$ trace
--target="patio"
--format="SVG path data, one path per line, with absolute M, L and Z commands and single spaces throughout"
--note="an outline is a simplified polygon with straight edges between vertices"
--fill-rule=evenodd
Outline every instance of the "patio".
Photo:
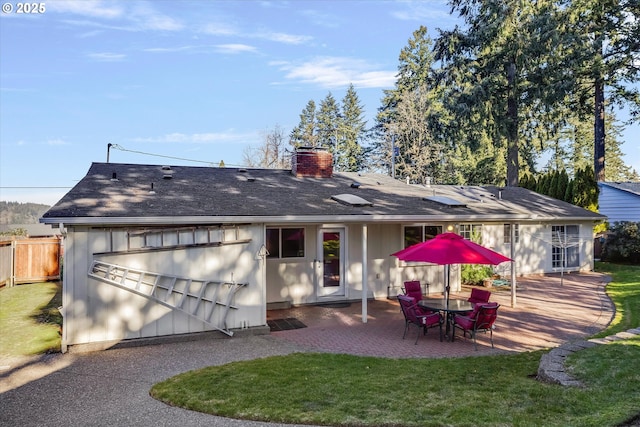
M 521 277 L 517 282 L 517 303 L 515 308 L 511 307 L 510 287 L 503 286 L 491 288 L 492 293 L 491 300 L 501 304 L 494 330 L 494 340 L 495 348 L 491 348 L 488 334 L 478 333 L 478 351 L 474 350 L 472 339 L 463 338 L 460 331 L 456 331 L 456 340 L 440 342 L 437 329 L 432 329 L 414 345 L 417 328 L 411 326 L 406 337 L 403 341 L 404 319 L 396 299 L 368 301 L 368 323 L 362 323 L 362 309 L 360 301 L 326 306 L 304 306 L 281 310 L 268 310 L 267 315 L 268 320 L 293 318 L 307 326 L 297 329 L 270 332 L 277 339 L 296 343 L 312 350 L 370 356 L 400 358 L 418 357 L 429 358 L 475 356 L 536 350 L 556 347 L 565 342 L 585 338 L 605 328 L 614 316 L 614 307 L 604 290 L 609 277 L 594 273 L 565 273 L 562 283 L 560 275 Z M 461 293 L 451 293 L 451 298 L 467 299 L 471 288 L 464 287 Z M 429 297 L 441 297 L 441 294 L 433 294 Z

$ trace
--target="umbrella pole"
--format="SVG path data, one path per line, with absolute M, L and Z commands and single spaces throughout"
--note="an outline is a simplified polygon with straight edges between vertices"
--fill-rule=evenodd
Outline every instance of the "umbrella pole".
M 446 272 L 446 276 L 445 281 L 446 279 L 445 294 L 445 300 L 448 306 L 450 290 L 450 265 L 448 264 L 446 265 L 445 266 Z

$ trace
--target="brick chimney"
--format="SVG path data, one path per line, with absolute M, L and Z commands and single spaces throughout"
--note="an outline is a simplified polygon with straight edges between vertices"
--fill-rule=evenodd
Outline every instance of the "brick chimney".
M 311 147 L 299 147 L 296 151 L 292 159 L 292 173 L 297 177 L 305 177 L 328 178 L 332 177 L 333 170 L 332 161 L 332 155 L 325 148 Z

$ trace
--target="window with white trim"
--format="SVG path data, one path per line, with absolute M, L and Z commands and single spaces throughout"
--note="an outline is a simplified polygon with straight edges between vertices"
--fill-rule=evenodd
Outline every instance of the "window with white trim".
M 482 224 L 459 224 L 459 234 L 464 238 L 472 241 L 479 244 L 482 244 Z
M 552 226 L 552 268 L 570 268 L 579 267 L 579 247 L 580 243 L 579 238 L 579 225 L 559 225 L 557 226 Z
M 266 247 L 269 254 L 268 254 L 267 258 L 299 258 L 305 256 L 305 228 L 266 228 Z
M 511 224 L 504 224 L 504 244 L 510 244 L 511 242 Z M 515 243 L 519 243 L 519 224 L 515 224 L 514 227 Z

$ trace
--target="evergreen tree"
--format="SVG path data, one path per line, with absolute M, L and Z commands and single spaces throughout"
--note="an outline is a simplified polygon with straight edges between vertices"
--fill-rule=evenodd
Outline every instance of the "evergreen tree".
M 556 193 L 556 198 L 560 200 L 567 201 L 566 196 L 566 190 L 569 184 L 569 177 L 566 170 L 562 169 L 559 174 L 559 176 Z
M 592 170 L 592 162 L 594 150 L 594 138 L 593 125 L 588 119 L 580 119 L 578 115 L 569 112 L 570 116 L 566 118 L 566 125 L 559 133 L 559 137 L 554 145 L 550 146 L 551 152 L 551 157 L 546 167 L 551 170 L 559 170 L 566 169 L 570 174 L 578 170 L 587 168 Z M 615 115 L 612 111 L 609 115 L 610 119 L 607 123 L 606 130 L 607 175 L 610 181 L 628 181 L 637 180 L 637 172 L 625 164 L 620 147 L 621 143 L 620 138 L 622 126 L 617 120 Z
M 599 191 L 595 177 L 591 168 L 584 168 L 577 171 L 574 178 L 572 200 L 573 204 L 595 212 L 598 212 L 598 197 Z
M 539 181 L 540 183 L 540 188 L 538 192 L 545 195 L 549 195 L 551 186 L 551 175 L 548 173 L 543 176 L 543 178 Z
M 549 189 L 547 193 L 546 194 L 554 198 L 559 199 L 558 195 L 559 185 L 559 174 L 557 170 L 553 170 L 555 171 L 550 172 L 550 178 Z
M 363 142 L 366 132 L 366 122 L 364 119 L 364 110 L 353 84 L 350 85 L 342 101 L 342 113 L 339 132 L 339 156 L 336 162 L 338 170 L 356 172 L 362 170 L 364 166 L 366 153 L 363 147 Z
M 519 0 L 450 0 L 451 7 L 465 20 L 466 29 L 457 28 L 451 31 L 441 31 L 436 44 L 436 59 L 443 61 L 442 78 L 446 85 L 454 89 L 449 92 L 454 100 L 453 106 L 456 119 L 463 127 L 481 129 L 493 142 L 496 147 L 506 147 L 506 171 L 507 185 L 518 186 L 520 160 L 533 161 L 532 156 L 521 156 L 519 142 L 523 128 L 520 122 L 526 116 L 533 123 L 544 94 L 540 93 L 544 86 L 533 84 L 534 78 L 541 74 L 540 68 L 547 54 L 541 47 L 547 45 L 549 35 L 545 32 L 549 25 L 545 10 L 546 1 L 534 2 Z M 529 164 L 528 168 L 533 169 L 533 164 Z M 535 55 L 536 61 L 530 59 Z
M 318 147 L 318 137 L 316 131 L 316 106 L 314 101 L 310 100 L 305 108 L 300 115 L 300 122 L 292 131 L 290 135 L 290 143 L 294 148 L 301 147 Z
M 572 178 L 568 183 L 565 192 L 563 200 L 569 203 L 574 204 L 573 193 L 574 195 L 574 181 Z
M 334 170 L 339 171 L 361 171 L 365 166 L 367 152 L 362 145 L 367 133 L 364 117 L 364 110 L 352 83 L 348 88 L 340 106 L 330 92 L 319 104 L 317 112 L 315 102 L 310 100 L 300 116 L 300 124 L 291 132 L 290 141 L 294 147 L 305 146 L 314 147 L 321 146 L 327 148 L 333 155 Z
M 611 114 L 609 117 L 613 119 L 607 122 L 605 143 L 606 149 L 606 175 L 607 181 L 617 182 L 640 181 L 640 175 L 630 166 L 625 164 L 621 147 L 620 138 L 622 130 L 622 126 L 615 120 L 615 115 Z
M 605 180 L 605 83 L 608 88 L 607 92 L 613 102 L 620 104 L 627 103 L 632 109 L 632 117 L 640 116 L 640 92 L 635 84 L 640 77 L 640 67 L 638 67 L 638 53 L 640 49 L 640 2 L 636 0 L 565 0 L 558 2 L 557 27 L 561 35 L 557 49 L 558 69 L 550 71 L 561 89 L 558 94 L 567 96 L 572 102 L 572 108 L 583 117 L 591 114 L 593 118 L 594 132 L 593 168 L 597 181 Z
M 339 152 L 338 134 L 339 132 L 341 119 L 338 105 L 330 91 L 320 103 L 316 116 L 316 134 L 319 147 L 320 146 L 326 147 L 334 156 L 334 165 L 336 162 L 336 158 Z

